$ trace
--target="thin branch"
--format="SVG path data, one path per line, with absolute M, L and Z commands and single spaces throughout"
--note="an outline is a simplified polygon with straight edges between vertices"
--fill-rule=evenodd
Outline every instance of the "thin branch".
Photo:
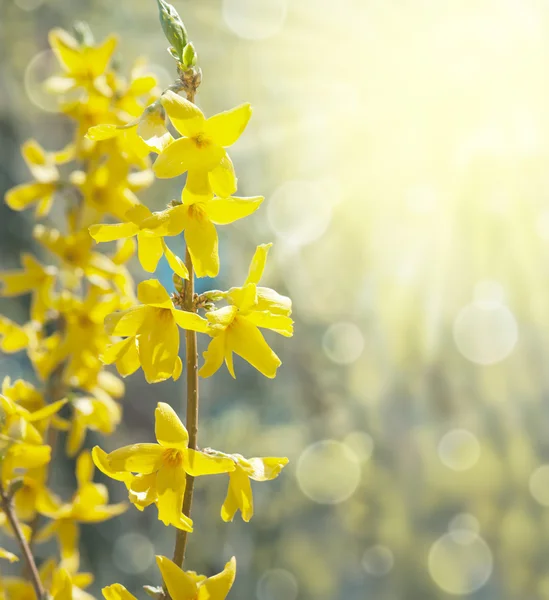
M 12 499 L 5 490 L 0 480 L 0 504 L 7 517 L 19 545 L 30 574 L 30 579 L 35 591 L 38 600 L 45 599 L 45 591 L 40 578 L 32 552 L 24 536 L 20 525 L 14 510 Z

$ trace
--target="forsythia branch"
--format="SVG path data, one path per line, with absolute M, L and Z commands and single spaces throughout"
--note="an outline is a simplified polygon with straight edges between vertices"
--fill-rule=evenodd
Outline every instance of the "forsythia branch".
M 24 535 L 19 522 L 15 514 L 12 498 L 4 488 L 0 479 L 0 503 L 13 531 L 27 565 L 31 581 L 38 600 L 42 600 L 46 597 L 44 588 L 43 588 L 33 555 Z

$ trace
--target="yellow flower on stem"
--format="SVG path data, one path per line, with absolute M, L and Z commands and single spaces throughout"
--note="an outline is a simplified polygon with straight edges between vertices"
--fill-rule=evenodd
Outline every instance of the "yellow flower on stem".
M 225 149 L 236 142 L 248 124 L 252 111 L 250 104 L 244 104 L 206 119 L 201 110 L 194 104 L 170 90 L 162 94 L 161 101 L 173 125 L 182 137 L 169 144 L 159 155 L 154 164 L 153 169 L 157 177 L 162 178 L 176 177 L 188 171 L 187 187 L 191 192 L 201 195 L 207 195 L 211 190 L 221 197 L 228 197 L 236 191 L 236 178 L 233 165 Z
M 135 194 L 151 185 L 154 179 L 152 172 L 147 169 L 130 173 L 129 164 L 118 155 L 114 155 L 104 162 L 86 172 L 82 171 L 76 171 L 71 174 L 71 182 L 81 191 L 83 203 L 81 223 L 85 226 L 98 221 L 106 214 L 110 215 L 121 221 L 125 221 L 125 214 L 133 207 L 139 205 L 139 201 Z
M 26 348 L 29 344 L 33 331 L 32 326 L 26 325 L 20 326 L 4 316 L 0 315 L 0 350 L 5 353 L 13 353 L 18 352 Z
M 182 362 L 178 355 L 180 340 L 178 327 L 199 332 L 207 332 L 208 322 L 197 314 L 176 309 L 168 293 L 157 280 L 151 279 L 140 283 L 138 287 L 138 298 L 140 305 L 108 315 L 105 320 L 105 328 L 109 335 L 127 337 L 107 348 L 102 358 L 105 364 L 116 364 L 119 373 L 123 376 L 133 373 L 141 366 L 148 383 L 155 383 L 172 377 L 177 380 L 182 370 Z
M 156 101 L 145 109 L 139 117 L 126 124 L 120 125 L 109 123 L 96 125 L 89 128 L 86 134 L 86 138 L 93 141 L 103 141 L 124 136 L 129 129 L 136 128 L 135 132 L 144 143 L 149 147 L 150 150 L 160 154 L 168 145 L 172 143 L 173 139 L 166 126 L 166 114 L 164 109 L 160 102 Z
M 208 332 L 213 338 L 204 354 L 205 363 L 198 373 L 203 377 L 208 377 L 214 374 L 221 366 L 225 362 L 230 373 L 234 378 L 233 352 L 240 356 L 267 377 L 274 378 L 281 361 L 265 340 L 259 328 L 270 329 L 288 338 L 293 335 L 293 322 L 291 318 L 291 302 L 289 298 L 280 295 L 271 289 L 257 286 L 263 273 L 270 244 L 257 246 L 244 286 L 232 288 L 227 292 L 212 292 L 228 301 L 228 306 L 211 311 L 206 314 L 210 327 Z
M 236 571 L 236 561 L 234 557 L 226 564 L 223 571 L 212 577 L 197 576 L 194 572 L 184 571 L 169 559 L 163 556 L 156 556 L 156 561 L 167 589 L 172 600 L 225 600 L 234 582 Z M 121 584 L 113 584 L 102 589 L 105 600 L 135 600 L 134 596 Z
M 114 241 L 137 236 L 138 252 L 138 258 L 144 270 L 148 272 L 155 272 L 159 261 L 163 255 L 174 272 L 184 279 L 188 279 L 188 271 L 183 261 L 170 250 L 162 236 L 167 234 L 164 230 L 153 231 L 146 223 L 158 213 L 153 214 L 146 206 L 140 205 L 129 210 L 125 215 L 126 222 L 114 224 L 96 224 L 89 228 L 90 235 L 96 243 Z M 153 220 L 151 225 L 158 227 L 157 221 Z
M 36 181 L 18 185 L 8 190 L 5 196 L 5 203 L 14 210 L 19 211 L 26 209 L 30 204 L 36 204 L 35 213 L 37 217 L 43 217 L 49 214 L 53 201 L 55 192 L 62 186 L 57 165 L 65 163 L 72 159 L 74 155 L 74 148 L 72 144 L 57 152 L 46 152 L 36 140 L 31 139 L 25 142 L 21 149 L 23 157 Z
M 264 197 L 230 197 L 224 198 L 209 196 L 198 196 L 191 193 L 185 188 L 182 194 L 182 203 L 160 212 L 155 213 L 148 219 L 143 222 L 143 226 L 170 236 L 178 235 L 184 231 L 186 243 L 192 258 L 193 266 L 198 277 L 216 277 L 219 271 L 218 237 L 215 225 L 224 225 L 232 223 L 251 214 L 257 210 L 263 201 Z
M 224 521 L 232 521 L 236 512 L 240 510 L 244 521 L 249 522 L 253 515 L 253 499 L 250 479 L 257 481 L 266 481 L 274 479 L 278 476 L 284 466 L 288 463 L 288 459 L 284 457 L 271 457 L 261 458 L 257 457 L 246 459 L 240 454 L 229 455 L 235 462 L 235 470 L 229 473 L 229 485 L 226 497 L 221 510 L 221 516 Z
M 63 568 L 56 567 L 55 562 L 51 559 L 43 562 L 39 569 L 40 580 L 48 591 L 53 600 L 93 600 L 93 597 L 83 590 L 93 582 L 93 575 L 89 573 L 73 573 Z M 33 585 L 28 579 L 22 577 L 8 576 L 1 579 L 0 586 L 0 597 L 4 600 L 36 600 L 36 594 Z
M 52 294 L 58 271 L 55 267 L 49 265 L 45 267 L 41 264 L 31 255 L 27 253 L 22 253 L 21 258 L 22 270 L 5 271 L 0 273 L 0 283 L 2 287 L 0 295 L 4 297 L 12 297 L 30 293 L 32 295 L 30 315 L 33 320 L 42 323 L 46 316 L 47 311 L 52 302 Z
M 117 45 L 117 38 L 111 35 L 101 44 L 94 46 L 85 43 L 79 44 L 74 37 L 64 30 L 57 28 L 49 31 L 49 42 L 64 72 L 62 75 L 50 77 L 45 84 L 50 91 L 62 94 L 76 88 L 81 87 L 91 92 L 110 97 L 111 91 L 104 76 Z
M 131 495 L 134 483 L 139 487 L 135 493 L 148 495 L 149 500 L 155 498 L 159 519 L 166 525 L 170 525 L 183 530 L 192 531 L 192 520 L 183 514 L 181 510 L 185 489 L 187 475 L 196 476 L 224 473 L 234 470 L 234 463 L 230 458 L 205 454 L 201 451 L 188 448 L 188 432 L 173 409 L 168 404 L 158 403 L 155 413 L 155 432 L 157 443 L 139 443 L 120 448 L 105 456 L 95 453 L 96 466 L 108 474 L 114 473 L 119 480 L 119 475 L 138 473 L 142 478 L 131 480 L 129 490 Z
M 54 535 L 58 538 L 63 566 L 71 572 L 76 572 L 78 568 L 80 557 L 78 549 L 79 535 L 79 523 L 95 523 L 104 521 L 119 515 L 127 510 L 127 504 L 108 504 L 108 491 L 104 485 L 92 483 L 94 468 L 90 452 L 86 451 L 80 454 L 77 460 L 76 473 L 78 488 L 70 502 L 64 503 L 53 494 L 49 492 L 39 495 L 37 502 L 37 511 L 54 520 L 37 533 L 36 542 L 42 542 L 48 540 Z

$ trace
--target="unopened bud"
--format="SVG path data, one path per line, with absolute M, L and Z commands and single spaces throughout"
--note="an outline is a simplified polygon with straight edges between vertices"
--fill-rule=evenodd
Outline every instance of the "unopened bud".
M 176 291 L 178 294 L 182 294 L 184 290 L 184 281 L 180 276 L 175 273 L 173 275 L 173 279 L 174 287 Z
M 159 11 L 160 22 L 165 35 L 168 41 L 174 49 L 172 55 L 176 56 L 179 61 L 183 62 L 183 52 L 188 41 L 187 32 L 181 19 L 175 8 L 164 0 L 157 0 Z
M 196 64 L 198 56 L 193 44 L 190 41 L 185 47 L 183 52 L 182 61 L 185 69 L 188 69 Z

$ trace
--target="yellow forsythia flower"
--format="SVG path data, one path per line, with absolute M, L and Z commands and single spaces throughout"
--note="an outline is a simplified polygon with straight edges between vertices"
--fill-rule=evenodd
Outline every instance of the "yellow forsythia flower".
M 114 224 L 100 224 L 92 225 L 89 229 L 91 237 L 97 242 L 106 242 L 128 238 L 136 236 L 138 247 L 138 257 L 142 267 L 145 271 L 152 272 L 156 270 L 159 261 L 163 255 L 174 272 L 184 279 L 188 279 L 189 274 L 187 268 L 182 260 L 172 252 L 165 242 L 162 236 L 167 234 L 162 230 L 154 231 L 149 227 L 148 223 L 157 213 L 152 213 L 146 206 L 140 205 L 127 211 L 125 218 L 127 222 Z M 156 227 L 157 223 L 155 219 L 151 224 Z
M 270 244 L 259 245 L 252 260 L 244 286 L 232 288 L 227 293 L 221 293 L 228 302 L 228 306 L 208 312 L 207 317 L 210 327 L 208 332 L 213 338 L 204 354 L 205 363 L 198 373 L 203 377 L 209 377 L 219 369 L 224 360 L 231 375 L 235 377 L 233 362 L 233 352 L 242 357 L 265 376 L 274 378 L 281 361 L 266 342 L 259 328 L 266 328 L 288 337 L 293 335 L 293 322 L 291 318 L 291 302 L 289 298 L 280 295 L 268 288 L 259 287 L 258 283 L 263 273 Z
M 166 586 L 172 600 L 225 600 L 234 582 L 236 571 L 236 561 L 234 557 L 226 564 L 222 572 L 210 578 L 201 577 L 192 572 L 185 572 L 169 559 L 163 556 L 157 556 L 156 560 Z M 114 584 L 102 589 L 103 595 L 106 600 L 136 600 L 134 596 L 120 584 Z
M 175 307 L 168 293 L 158 281 L 152 279 L 139 283 L 138 288 L 138 299 L 142 304 L 107 316 L 105 326 L 108 333 L 115 336 L 127 336 L 126 340 L 115 343 L 106 350 L 103 359 L 106 364 L 115 363 L 121 375 L 125 376 L 134 372 L 141 366 L 148 383 L 155 383 L 172 377 L 177 380 L 182 370 L 182 363 L 178 355 L 180 339 L 178 327 L 206 333 L 208 325 L 206 320 L 196 314 L 180 310 Z
M 15 562 L 19 560 L 19 558 L 14 554 L 8 551 L 3 548 L 0 548 L 0 558 L 8 560 L 10 562 Z
M 264 199 L 260 196 L 254 197 L 232 197 L 222 198 L 211 195 L 194 195 L 185 187 L 182 193 L 182 203 L 160 212 L 154 213 L 152 217 L 143 222 L 142 226 L 169 236 L 175 236 L 184 231 L 186 244 L 191 256 L 195 272 L 198 277 L 216 277 L 219 272 L 218 237 L 215 225 L 226 225 L 250 215 L 258 209 Z
M 35 538 L 38 543 L 48 540 L 54 535 L 58 538 L 62 560 L 62 566 L 74 573 L 78 568 L 80 559 L 78 547 L 79 539 L 79 523 L 95 523 L 107 520 L 124 512 L 127 508 L 127 504 L 120 504 L 108 505 L 108 491 L 104 485 L 92 483 L 94 469 L 90 451 L 84 451 L 77 458 L 76 473 L 78 488 L 70 503 L 64 503 L 51 492 L 39 495 L 37 502 L 37 508 L 40 513 L 54 520 L 40 530 Z
M 208 194 L 210 190 L 222 197 L 228 197 L 236 191 L 236 178 L 233 165 L 225 150 L 237 141 L 247 125 L 252 113 L 251 104 L 244 104 L 206 119 L 201 110 L 194 104 L 171 91 L 167 91 L 161 96 L 161 101 L 173 125 L 182 137 L 169 144 L 159 155 L 154 164 L 153 169 L 157 177 L 162 178 L 176 177 L 188 171 L 187 187 L 191 192 L 203 195 Z
M 234 461 L 227 457 L 210 455 L 188 448 L 188 432 L 173 409 L 167 403 L 158 403 L 155 413 L 155 432 L 157 443 L 139 443 L 120 448 L 103 457 L 94 451 L 93 455 L 97 466 L 109 475 L 136 473 L 142 476 L 130 483 L 130 500 L 134 481 L 137 487 L 136 495 L 146 493 L 151 503 L 155 500 L 158 510 L 158 517 L 166 525 L 170 525 L 188 531 L 192 531 L 192 521 L 181 510 L 186 482 L 186 475 L 197 476 L 230 472 L 235 469 Z M 104 459 L 100 463 L 97 458 Z

